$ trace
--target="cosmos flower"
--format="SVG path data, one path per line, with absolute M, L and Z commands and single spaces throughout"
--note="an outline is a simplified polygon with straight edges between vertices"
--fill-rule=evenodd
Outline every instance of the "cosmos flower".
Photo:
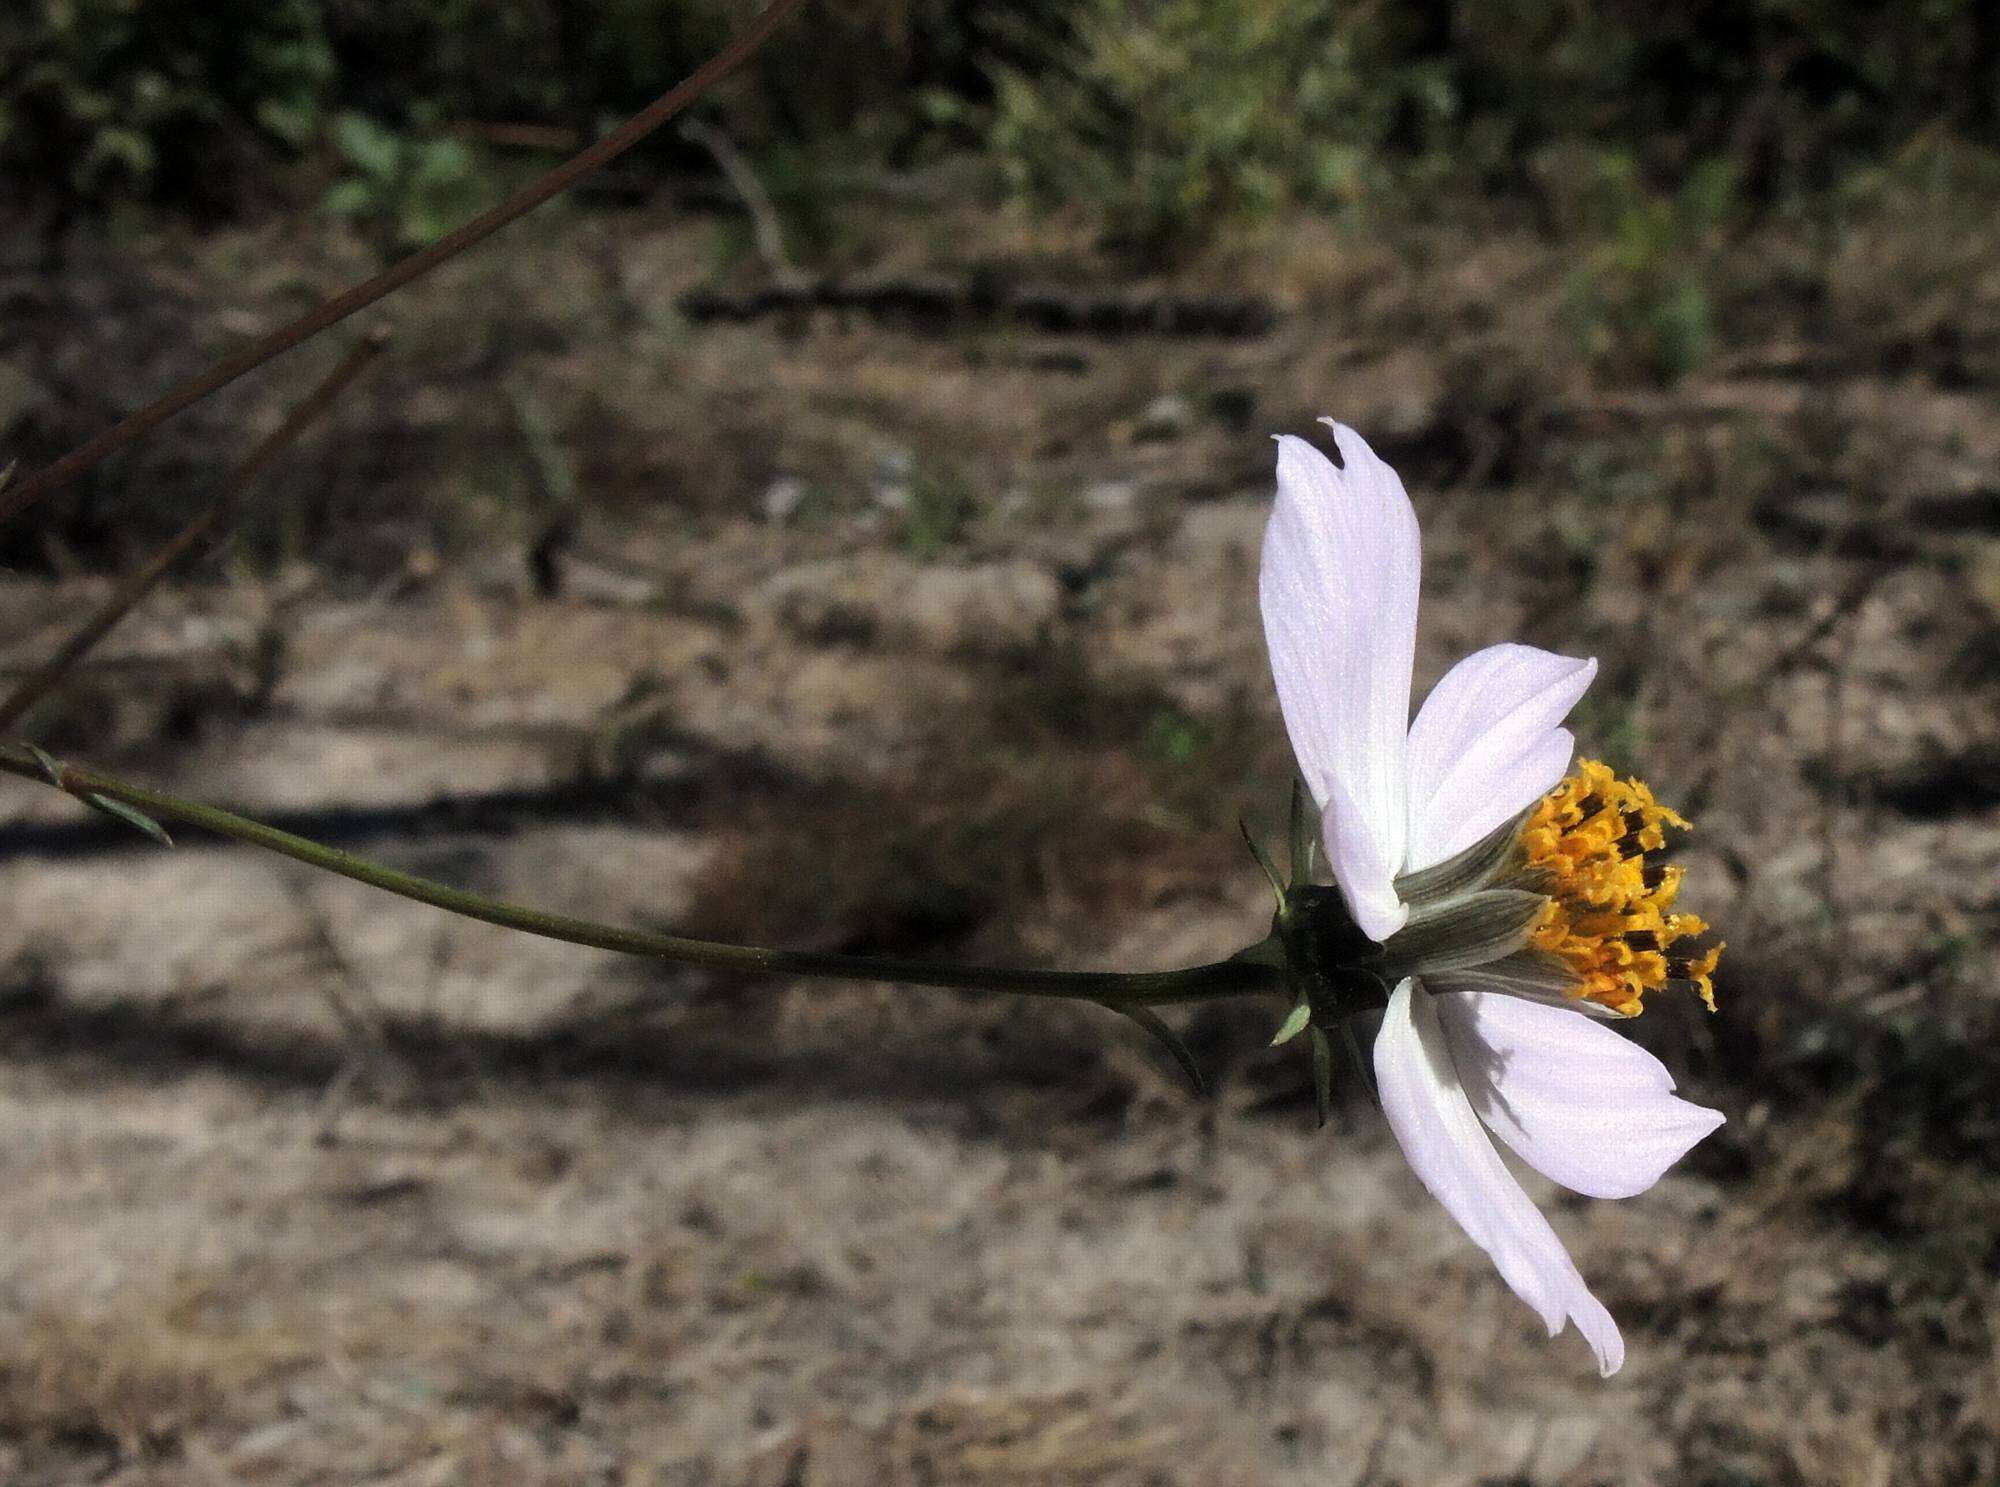
M 1264 540 L 1259 595 L 1278 696 L 1300 771 L 1315 802 L 1337 894 L 1320 888 L 1306 952 L 1336 1011 L 1351 988 L 1374 986 L 1373 1004 L 1387 1003 L 1371 1055 L 1383 1111 L 1414 1172 L 1554 1334 L 1574 1320 L 1607 1377 L 1624 1362 L 1619 1330 L 1496 1150 L 1489 1131 L 1545 1177 L 1588 1197 L 1621 1198 L 1643 1192 L 1724 1117 L 1676 1097 L 1667 1068 L 1599 1020 L 1638 1014 L 1646 995 L 1680 985 L 1713 1008 L 1712 975 L 1720 946 L 1689 953 L 1708 926 L 1674 907 L 1681 870 L 1657 862 L 1668 830 L 1687 826 L 1640 784 L 1587 759 L 1571 770 L 1575 738 L 1561 723 L 1592 681 L 1597 664 L 1511 643 L 1483 648 L 1454 665 L 1409 718 L 1420 565 L 1419 523 L 1398 477 L 1353 430 L 1331 422 L 1339 465 L 1303 439 L 1279 438 L 1278 497 Z

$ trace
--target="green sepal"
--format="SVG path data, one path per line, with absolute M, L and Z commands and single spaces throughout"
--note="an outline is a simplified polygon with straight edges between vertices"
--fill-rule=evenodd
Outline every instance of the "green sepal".
M 1310 1030 L 1315 1101 L 1317 1124 L 1322 1129 L 1329 1120 L 1332 1103 L 1332 1057 L 1329 1041 L 1324 1030 L 1316 1024 Z
M 1207 1098 L 1209 1090 L 1192 1053 L 1178 1033 L 1149 1008 L 1139 1005 L 1102 1004 L 1126 1017 L 1148 1033 L 1166 1049 L 1189 1080 L 1197 1096 Z
M 1304 1030 L 1310 1020 L 1311 1008 L 1306 1000 L 1302 999 L 1297 1002 L 1272 1039 L 1269 1046 L 1275 1047 L 1287 1043 Z
M 1245 842 L 1266 878 L 1275 896 L 1278 914 L 1282 918 L 1286 912 L 1287 897 L 1285 884 L 1268 854 L 1251 832 L 1246 820 L 1239 816 L 1239 828 Z
M 1318 827 L 1302 782 L 1295 775 L 1292 786 L 1289 817 L 1289 844 L 1293 885 L 1309 884 L 1312 880 L 1319 848 Z
M 174 844 L 170 836 L 160 823 L 148 815 L 125 803 L 95 792 L 89 792 L 80 797 L 88 805 L 141 832 L 162 846 L 172 848 Z
M 1358 1037 L 1351 1022 L 1342 1022 L 1341 1029 L 1345 1046 L 1357 1077 L 1368 1089 L 1378 1105 L 1381 1100 L 1371 1061 L 1364 1054 Z

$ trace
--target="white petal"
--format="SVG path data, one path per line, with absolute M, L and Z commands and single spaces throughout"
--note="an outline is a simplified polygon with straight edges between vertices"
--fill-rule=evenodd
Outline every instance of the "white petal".
M 1402 922 L 1383 908 L 1396 903 L 1391 881 L 1404 864 L 1407 815 L 1404 794 L 1404 760 L 1420 566 L 1420 539 L 1416 517 L 1399 479 L 1350 428 L 1334 424 L 1343 469 L 1302 438 L 1279 437 L 1278 496 L 1264 537 L 1259 598 L 1278 696 L 1300 769 L 1325 817 L 1327 850 L 1344 894 L 1363 930 L 1382 939 Z
M 1555 1233 L 1502 1162 L 1460 1088 L 1450 1044 L 1439 1021 L 1432 994 L 1406 978 L 1392 994 L 1372 1053 L 1382 1106 L 1394 1134 L 1418 1177 L 1478 1246 L 1492 1258 L 1506 1283 L 1539 1314 L 1552 1337 L 1571 1319 L 1592 1347 L 1602 1374 L 1608 1377 L 1622 1365 L 1625 1350 L 1614 1320 L 1590 1292 Z
M 1574 738 L 1559 726 L 1593 679 L 1597 664 L 1517 644 L 1500 644 L 1468 655 L 1448 672 L 1427 697 L 1408 734 L 1408 842 L 1406 870 L 1415 871 L 1443 861 L 1471 846 L 1555 787 L 1569 769 Z
M 1394 885 L 1397 867 L 1381 854 L 1388 849 L 1364 821 L 1355 829 L 1343 829 L 1351 822 L 1361 821 L 1361 812 L 1348 795 L 1337 773 L 1327 782 L 1332 796 L 1326 803 L 1323 824 L 1328 864 L 1357 926 L 1372 939 L 1383 943 L 1406 924 L 1411 908 L 1398 897 Z
M 1644 1192 L 1691 1147 L 1725 1122 L 1721 1113 L 1674 1096 L 1672 1076 L 1658 1059 L 1607 1025 L 1572 1010 L 1493 993 L 1453 992 L 1434 997 L 1466 1096 L 1481 1119 L 1529 1165 L 1565 1187 L 1592 1197 L 1621 1198 Z

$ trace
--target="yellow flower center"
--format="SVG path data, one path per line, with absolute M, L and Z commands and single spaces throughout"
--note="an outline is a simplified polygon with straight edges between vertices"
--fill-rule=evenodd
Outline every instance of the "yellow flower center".
M 1684 870 L 1646 859 L 1665 848 L 1667 827 L 1689 830 L 1689 822 L 1655 800 L 1650 790 L 1636 779 L 1620 779 L 1603 763 L 1580 759 L 1577 770 L 1537 805 L 1521 832 L 1530 870 L 1550 899 L 1531 933 L 1531 945 L 1561 961 L 1575 977 L 1574 994 L 1631 1017 L 1641 1012 L 1643 996 L 1672 982 L 1690 984 L 1710 1010 L 1715 1010 L 1712 977 L 1723 946 L 1719 943 L 1697 955 L 1669 953 L 1675 944 L 1705 933 L 1709 926 L 1696 914 L 1672 912 Z

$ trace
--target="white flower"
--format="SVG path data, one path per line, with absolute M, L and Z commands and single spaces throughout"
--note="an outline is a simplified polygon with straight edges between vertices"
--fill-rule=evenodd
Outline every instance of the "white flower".
M 1706 930 L 1695 916 L 1671 912 L 1679 872 L 1644 860 L 1681 821 L 1640 785 L 1587 762 L 1568 780 L 1575 739 L 1560 724 L 1591 682 L 1597 664 L 1510 643 L 1479 650 L 1453 666 L 1409 720 L 1420 562 L 1419 525 L 1399 478 L 1352 429 L 1331 424 L 1341 465 L 1298 437 L 1279 438 L 1278 497 L 1264 540 L 1259 596 L 1278 695 L 1301 773 L 1321 812 L 1326 856 L 1352 919 L 1399 974 L 1372 1051 L 1382 1107 L 1413 1170 L 1554 1334 L 1574 1320 L 1607 1377 L 1624 1362 L 1620 1332 L 1492 1144 L 1489 1130 L 1539 1173 L 1583 1195 L 1611 1198 L 1641 1194 L 1724 1117 L 1678 1098 L 1661 1062 L 1588 1014 L 1636 1013 L 1642 993 L 1679 981 L 1708 996 L 1715 955 L 1669 958 L 1667 945 Z M 1457 959 L 1431 975 L 1397 948 L 1421 944 L 1438 911 L 1409 876 L 1453 862 L 1512 831 L 1507 886 L 1535 919 L 1484 972 Z

